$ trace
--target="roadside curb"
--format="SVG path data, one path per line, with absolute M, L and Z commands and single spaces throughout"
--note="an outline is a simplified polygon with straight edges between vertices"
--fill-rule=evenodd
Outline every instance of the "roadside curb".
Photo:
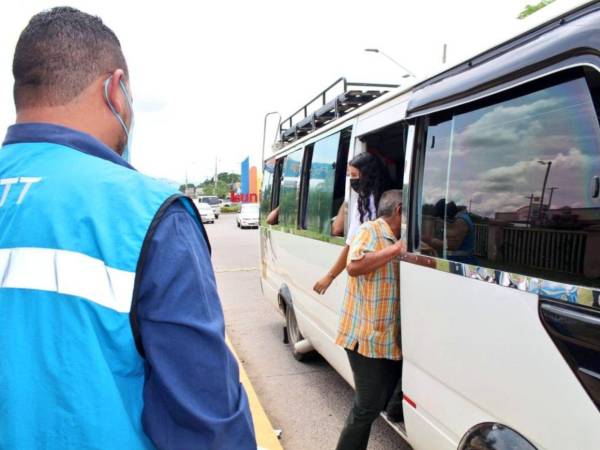
M 246 391 L 252 415 L 257 443 L 259 450 L 284 450 L 276 436 L 272 425 L 260 401 L 234 348 L 228 337 L 226 337 L 227 343 L 238 363 L 240 375 L 240 380 Z

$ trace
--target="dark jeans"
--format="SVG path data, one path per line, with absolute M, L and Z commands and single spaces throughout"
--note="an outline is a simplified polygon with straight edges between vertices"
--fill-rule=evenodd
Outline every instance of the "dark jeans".
M 386 405 L 398 383 L 401 373 L 401 361 L 396 361 L 385 359 L 368 358 L 359 354 L 356 350 L 346 350 L 352 370 L 355 384 L 355 396 L 353 406 L 343 428 L 337 445 L 336 450 L 366 450 L 372 424 L 381 411 L 385 409 Z

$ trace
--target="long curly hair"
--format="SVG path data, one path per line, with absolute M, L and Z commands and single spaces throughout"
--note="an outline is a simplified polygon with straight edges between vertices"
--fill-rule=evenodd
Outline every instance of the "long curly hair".
M 387 188 L 389 183 L 387 170 L 379 158 L 369 153 L 365 152 L 355 156 L 348 164 L 359 170 L 360 174 L 360 180 L 358 194 L 358 207 L 361 224 L 371 217 L 369 217 L 370 205 L 370 196 L 373 195 L 376 210 L 382 194 Z

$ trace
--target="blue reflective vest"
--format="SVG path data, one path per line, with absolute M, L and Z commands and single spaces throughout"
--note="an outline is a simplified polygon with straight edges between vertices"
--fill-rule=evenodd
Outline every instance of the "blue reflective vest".
M 138 268 L 144 242 L 154 220 L 168 204 L 181 198 L 172 188 L 132 170 L 68 147 L 52 143 L 19 143 L 3 146 L 0 155 L 0 449 L 145 449 L 154 447 L 142 430 L 141 416 L 144 379 L 144 362 L 138 351 L 130 318 Z

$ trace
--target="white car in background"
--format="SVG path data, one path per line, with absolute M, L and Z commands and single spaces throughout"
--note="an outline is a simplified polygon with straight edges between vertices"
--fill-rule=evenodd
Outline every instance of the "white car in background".
M 200 203 L 204 203 L 209 204 L 212 209 L 216 219 L 218 219 L 221 212 L 221 199 L 220 199 L 216 196 L 212 195 L 208 195 L 206 196 L 199 196 L 198 198 L 198 202 Z
M 199 203 L 197 208 L 201 218 L 202 223 L 214 223 L 215 219 L 215 215 L 211 206 L 207 203 Z
M 237 226 L 242 229 L 251 227 L 254 228 L 258 228 L 259 224 L 259 203 L 246 203 L 241 205 L 241 209 L 237 216 Z

